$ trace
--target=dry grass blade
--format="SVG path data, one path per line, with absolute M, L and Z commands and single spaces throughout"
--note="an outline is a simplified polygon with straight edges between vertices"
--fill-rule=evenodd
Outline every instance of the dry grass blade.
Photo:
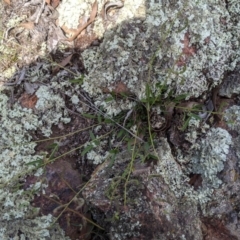
M 97 2 L 96 0 L 92 7 L 92 10 L 89 21 L 79 28 L 76 32 L 72 37 L 68 39 L 68 41 L 72 41 L 75 40 L 76 37 L 89 25 L 94 21 L 97 14 L 98 6 Z

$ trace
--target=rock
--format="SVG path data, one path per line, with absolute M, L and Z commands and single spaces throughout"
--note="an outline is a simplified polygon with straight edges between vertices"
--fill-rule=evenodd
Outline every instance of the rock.
M 186 197 L 183 193 L 177 195 L 169 184 L 169 180 L 165 176 L 159 169 L 163 169 L 161 160 L 152 160 L 144 164 L 140 162 L 138 158 L 134 159 L 131 158 L 131 153 L 126 151 L 119 154 L 116 158 L 114 164 L 110 167 L 109 161 L 106 161 L 96 169 L 85 189 L 83 195 L 92 208 L 93 216 L 97 223 L 103 227 L 109 234 L 111 240 L 120 239 L 198 239 L 203 239 L 201 228 L 201 223 L 197 208 L 197 203 L 194 199 Z M 166 140 L 161 138 L 159 144 L 158 152 L 160 157 L 164 155 L 168 156 L 168 161 L 174 165 L 172 155 L 168 153 L 170 149 Z M 179 170 L 179 178 L 181 182 L 181 170 Z M 173 171 L 172 175 L 176 175 Z

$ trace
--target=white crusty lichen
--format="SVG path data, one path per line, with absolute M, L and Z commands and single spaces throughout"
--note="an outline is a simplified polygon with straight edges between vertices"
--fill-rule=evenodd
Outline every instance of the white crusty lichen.
M 162 178 L 163 176 L 164 181 L 177 198 L 181 199 L 181 198 L 194 204 L 198 204 L 198 202 L 204 211 L 205 205 L 211 198 L 213 191 L 213 187 L 208 187 L 202 188 L 196 191 L 189 184 L 189 178 L 186 173 L 184 169 L 180 166 L 172 154 L 171 149 L 166 139 L 160 138 L 159 145 L 157 149 L 158 157 L 159 159 L 156 165 L 154 167 L 157 174 L 152 176 L 156 178 L 159 174 Z
M 0 97 L 1 121 L 0 132 L 1 136 L 0 141 L 0 201 L 2 207 L 0 209 L 0 239 L 66 239 L 61 229 L 57 232 L 47 229 L 50 227 L 54 220 L 52 216 L 38 216 L 38 209 L 32 207 L 30 203 L 33 199 L 34 195 L 29 193 L 38 189 L 35 188 L 41 183 L 39 183 L 33 186 L 34 187 L 29 189 L 28 194 L 22 187 L 26 175 L 34 172 L 35 168 L 31 163 L 29 166 L 29 163 L 40 160 L 44 157 L 35 153 L 35 149 L 36 143 L 32 142 L 31 131 L 41 129 L 42 123 L 32 109 L 22 108 L 19 103 L 15 103 L 11 109 L 9 99 L 4 93 L 0 92 Z
M 59 25 L 60 27 L 64 26 L 69 28 L 70 29 L 76 29 L 79 27 L 80 21 L 80 17 L 86 17 L 86 22 L 91 12 L 91 5 L 92 5 L 94 1 L 92 0 L 76 0 L 78 1 L 62 0 L 57 9 L 59 14 L 59 19 L 58 17 Z
M 30 108 L 21 107 L 22 101 L 20 97 L 18 102 L 12 103 L 12 99 L 8 97 L 7 92 L 10 96 L 9 88 L 14 88 L 15 86 L 8 87 L 3 85 L 0 89 L 0 107 L 1 111 L 0 115 L 1 121 L 0 132 L 1 136 L 0 141 L 0 201 L 1 205 L 0 214 L 0 239 L 67 239 L 60 228 L 56 231 L 49 229 L 54 221 L 53 216 L 38 216 L 38 209 L 34 208 L 30 204 L 34 197 L 34 193 L 44 192 L 45 185 L 38 181 L 27 189 L 22 189 L 27 175 L 35 173 L 35 177 L 42 174 L 42 168 L 37 169 L 33 162 L 40 162 L 44 157 L 44 153 L 35 153 L 36 144 L 33 140 L 32 135 L 37 131 L 44 136 L 50 136 L 52 132 L 51 128 L 53 124 L 68 123 L 70 120 L 62 95 L 65 91 L 65 96 L 75 96 L 79 88 L 77 87 L 73 89 L 67 78 L 68 74 L 64 71 L 52 78 L 50 72 L 51 64 L 43 63 L 38 62 L 36 65 L 25 69 L 26 71 L 23 83 L 16 86 L 20 92 L 26 82 L 30 85 L 35 84 L 39 87 L 33 91 L 36 98 L 36 104 Z
M 177 198 L 183 198 L 195 204 L 199 203 L 204 213 L 206 205 L 211 199 L 214 189 L 219 187 L 221 183 L 217 176 L 218 173 L 223 170 L 223 164 L 226 160 L 227 155 L 231 141 L 231 136 L 226 130 L 219 128 L 209 130 L 205 138 L 201 139 L 200 141 L 191 152 L 190 156 L 185 156 L 185 162 L 190 170 L 185 169 L 184 166 L 179 164 L 171 153 L 171 149 L 166 139 L 162 138 L 160 140 L 156 150 L 158 154 L 159 161 L 154 166 L 156 173 L 153 177 L 161 176 Z M 201 174 L 203 181 L 202 185 L 199 189 L 195 190 L 189 184 L 189 173 Z
M 193 151 L 191 158 L 191 171 L 196 174 L 201 174 L 203 181 L 203 188 L 217 188 L 222 182 L 216 175 L 224 169 L 224 162 L 226 161 L 228 152 L 229 152 L 229 148 L 232 143 L 232 139 L 230 134 L 226 130 L 219 128 L 211 128 L 207 133 L 205 138 L 203 137 L 201 138 L 199 143 L 195 145 L 195 151 Z
M 71 98 L 72 103 L 74 104 L 78 104 L 80 100 L 79 99 L 77 95 L 73 95 Z
M 191 1 L 184 0 L 178 1 L 160 1 L 145 1 L 146 13 L 145 19 L 136 17 L 126 21 L 114 29 L 106 31 L 102 44 L 97 48 L 92 48 L 85 51 L 82 54 L 85 66 L 89 72 L 84 81 L 83 88 L 93 96 L 96 100 L 98 105 L 103 105 L 106 97 L 102 95 L 103 89 L 111 89 L 119 81 L 125 84 L 129 91 L 141 100 L 146 97 L 145 92 L 145 88 L 148 81 L 153 91 L 156 95 L 160 85 L 168 84 L 168 91 L 172 90 L 177 94 L 187 93 L 189 97 L 197 97 L 209 89 L 209 82 L 211 87 L 218 85 L 222 80 L 225 71 L 233 68 L 236 63 L 232 64 L 234 58 L 238 53 L 232 43 L 233 22 L 224 2 L 220 1 L 195 0 Z M 153 55 L 155 58 L 153 62 Z
M 109 152 L 104 149 L 107 146 L 108 142 L 107 140 L 100 140 L 96 135 L 96 139 L 94 141 L 88 142 L 85 145 L 85 149 L 91 148 L 91 150 L 87 152 L 86 157 L 89 160 L 94 164 L 96 165 L 100 164 L 105 161 L 108 157 L 109 156 Z M 81 153 L 81 155 L 84 150 L 79 152 Z
M 240 143 L 240 106 L 236 105 L 234 105 L 232 106 L 226 110 L 224 115 L 224 119 L 226 122 L 228 127 L 232 130 L 236 131 L 238 134 L 238 135 L 234 140 L 233 138 L 233 143 L 236 153 L 237 156 L 239 161 L 239 167 L 240 165 L 240 147 L 239 149 Z
M 174 193 L 176 197 L 182 197 L 184 194 L 186 186 L 186 183 L 189 181 L 187 176 L 185 176 L 181 169 L 180 165 L 178 165 L 171 152 L 171 149 L 166 139 L 165 138 L 161 138 L 159 142 L 160 143 L 157 149 L 156 150 L 158 154 L 159 161 L 158 162 L 154 167 L 157 174 L 160 174 L 163 178 L 165 182 Z
M 224 115 L 224 119 L 226 122 L 229 128 L 236 131 L 240 134 L 240 106 L 236 105 L 234 105 L 232 106 L 226 110 Z
M 65 105 L 65 103 L 62 97 L 61 98 L 59 94 L 54 94 L 53 89 L 52 89 L 48 86 L 40 86 L 40 88 L 35 93 L 38 98 L 38 100 L 35 106 L 36 109 L 38 113 L 42 113 L 41 122 L 42 127 L 41 130 L 44 136 L 48 136 L 52 133 L 51 129 L 52 125 L 56 125 L 60 122 L 67 123 L 69 123 L 71 119 L 66 115 L 68 115 L 67 110 L 64 109 Z
M 17 218 L 13 221 L 1 221 L 0 226 L 0 239 L 18 239 L 25 240 L 29 239 L 44 240 L 56 239 L 66 240 L 70 240 L 70 238 L 64 236 L 64 233 L 62 229 L 58 226 L 54 227 L 56 228 L 51 228 L 54 220 L 53 216 L 49 215 L 40 217 L 34 216 L 36 217 L 32 219 L 31 218 L 27 219 Z

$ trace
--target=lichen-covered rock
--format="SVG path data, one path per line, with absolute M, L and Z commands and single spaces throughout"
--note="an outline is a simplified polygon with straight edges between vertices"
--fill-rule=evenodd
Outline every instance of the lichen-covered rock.
M 213 219 L 217 217 L 218 221 L 222 222 L 218 224 L 219 228 L 223 228 L 226 235 L 225 239 L 229 239 L 229 235 L 226 233 L 228 232 L 232 235 L 230 239 L 239 239 L 240 233 L 239 214 L 240 205 L 239 207 L 240 197 L 239 193 L 240 189 L 240 153 L 239 149 L 240 143 L 239 139 L 240 129 L 240 106 L 234 105 L 225 110 L 224 115 L 224 120 L 226 124 L 226 128 L 232 135 L 232 143 L 229 148 L 226 161 L 224 163 L 224 167 L 221 172 L 218 173 L 218 178 L 221 179 L 222 184 L 214 190 L 209 202 L 205 205 L 204 209 L 203 214 L 208 217 L 210 222 L 215 220 Z M 218 156 L 219 160 L 225 155 L 219 154 Z M 217 149 L 222 146 L 221 143 L 218 148 L 216 145 L 217 141 L 214 141 Z M 219 235 L 217 239 L 222 239 Z M 226 133 L 225 129 L 222 133 Z M 229 133 L 225 134 L 229 136 Z M 217 163 L 216 161 L 213 162 Z
M 96 169 L 85 189 L 83 194 L 92 207 L 95 220 L 109 232 L 111 239 L 184 239 L 202 239 L 201 224 L 197 210 L 197 200 L 189 196 L 192 191 L 189 186 L 187 192 L 187 182 L 183 180 L 185 178 L 181 170 L 171 154 L 170 147 L 164 138 L 159 140 L 159 147 L 157 150 L 160 159 L 156 162 L 141 164 L 139 159 L 131 159 L 132 154 L 126 151 L 119 154 L 116 158 L 113 166 L 109 167 L 109 161 L 105 162 Z M 109 219 L 110 223 L 102 221 L 103 217 Z M 131 175 L 127 180 L 128 171 L 130 171 Z M 131 170 L 131 161 L 133 165 Z
M 213 128 L 207 132 L 206 136 L 198 144 L 198 150 L 193 150 L 192 159 L 188 164 L 192 172 L 197 173 L 202 176 L 203 180 L 202 184 L 199 188 L 194 190 L 189 184 L 188 171 L 184 170 L 184 166 L 177 163 L 171 152 L 170 146 L 164 138 L 159 139 L 157 148 L 158 160 L 142 163 L 137 159 L 132 159 L 132 154 L 126 151 L 119 154 L 110 168 L 110 161 L 106 161 L 96 169 L 85 189 L 83 195 L 91 206 L 94 218 L 97 222 L 109 232 L 111 239 L 203 239 L 203 235 L 208 239 L 214 238 L 219 239 L 238 239 L 240 231 L 238 217 L 240 184 L 238 178 L 239 171 L 238 161 L 235 155 L 235 150 L 231 147 L 229 151 L 231 137 L 225 129 Z M 106 218 L 110 220 L 110 224 L 102 220 Z M 130 178 L 126 178 L 130 170 Z
M 230 107 L 225 111 L 224 117 L 224 121 L 225 120 L 228 126 L 231 130 L 235 130 L 236 131 L 240 134 L 240 106 L 236 105 L 234 105 Z
M 239 160 L 239 167 L 240 165 L 240 146 L 239 148 L 240 140 L 240 106 L 236 105 L 233 105 L 225 111 L 225 113 L 224 118 L 226 122 L 228 127 L 232 130 L 236 131 L 237 133 L 237 137 L 233 139 L 233 144 L 235 152 Z
M 217 178 L 217 174 L 224 169 L 224 162 L 226 161 L 228 152 L 229 152 L 229 147 L 232 142 L 230 134 L 226 130 L 219 128 L 212 128 L 207 132 L 206 137 L 202 137 L 201 142 L 195 148 L 195 152 L 193 148 L 192 151 L 193 154 L 191 160 L 192 172 L 197 174 L 201 174 L 203 178 L 203 187 L 217 188 L 222 182 Z
M 31 202 L 34 197 L 34 193 L 44 190 L 45 186 L 40 181 L 26 189 L 23 188 L 23 184 L 27 175 L 35 173 L 35 176 L 39 176 L 43 173 L 43 169 L 37 167 L 37 163 L 41 162 L 44 158 L 45 153 L 40 153 L 36 154 L 35 150 L 36 144 L 33 140 L 33 134 L 36 130 L 44 136 L 50 136 L 52 126 L 61 123 L 67 123 L 71 120 L 68 116 L 68 113 L 65 108 L 65 102 L 57 90 L 59 88 L 63 89 L 65 85 L 69 86 L 71 83 L 62 81 L 59 85 L 52 77 L 52 82 L 48 84 L 40 84 L 33 94 L 35 97 L 33 102 L 27 107 L 22 107 L 32 98 L 24 99 L 20 97 L 18 102 L 11 102 L 15 99 L 10 98 L 5 94 L 10 92 L 8 88 L 13 88 L 17 86 L 1 86 L 0 91 L 0 107 L 1 111 L 0 115 L 1 119 L 0 134 L 0 203 L 2 207 L 0 209 L 0 239 L 68 239 L 60 228 L 57 232 L 48 229 L 54 221 L 53 215 L 38 217 L 38 209 L 31 206 Z M 49 77 L 48 72 L 50 68 L 48 64 L 40 64 L 27 68 L 24 81 L 33 84 Z M 18 85 L 18 94 L 22 93 L 24 88 L 23 83 Z M 64 79 L 64 74 L 60 78 Z M 77 88 L 72 91 L 77 92 Z M 72 95 L 69 92 L 65 94 Z
M 13 110 L 9 106 L 9 98 L 1 92 L 0 95 L 1 120 L 0 133 L 1 137 L 0 142 L 0 202 L 1 206 L 0 211 L 0 239 L 65 239 L 64 234 L 61 230 L 57 231 L 47 229 L 52 224 L 54 220 L 52 216 L 38 216 L 38 209 L 32 207 L 30 203 L 34 196 L 33 192 L 38 191 L 41 187 L 41 182 L 28 189 L 29 193 L 22 188 L 22 184 L 26 175 L 32 173 L 36 167 L 29 162 L 39 161 L 44 157 L 35 153 L 35 149 L 36 143 L 32 142 L 32 137 L 30 132 L 41 128 L 42 124 L 37 115 L 33 113 L 32 109 L 22 108 L 17 102 L 13 106 Z M 36 174 L 42 175 L 42 169 L 37 169 Z
M 16 218 L 15 220 L 9 221 L 4 220 L 3 222 L 1 219 L 0 230 L 0 238 L 4 240 L 15 239 L 28 240 L 26 239 L 47 240 L 70 240 L 69 238 L 64 236 L 64 232 L 59 226 L 55 226 L 57 227 L 51 229 L 51 224 L 53 223 L 54 219 L 52 215 L 47 215 L 49 216 L 45 216 L 39 217 L 35 216 L 34 219 L 30 218 L 28 219 L 25 217 L 24 219 L 20 218 Z
M 154 93 L 157 94 L 161 85 L 168 85 L 168 91 L 172 90 L 177 94 L 187 93 L 190 96 L 197 97 L 212 87 L 220 83 L 226 70 L 233 69 L 236 63 L 234 56 L 238 56 L 238 50 L 235 51 L 235 44 L 232 44 L 232 36 L 231 31 L 233 26 L 230 15 L 223 1 L 182 1 L 147 1 L 145 7 L 147 16 L 128 20 L 114 29 L 110 30 L 105 33 L 103 41 L 99 48 L 84 51 L 83 56 L 85 66 L 89 72 L 83 84 L 84 89 L 94 97 L 97 105 L 103 105 L 109 114 L 115 114 L 122 109 L 116 108 L 113 112 L 112 101 L 105 103 L 104 100 L 108 96 L 102 96 L 103 89 L 113 90 L 115 86 L 118 82 L 122 82 L 137 98 L 141 100 L 145 98 L 146 84 L 150 85 Z M 118 107 L 132 108 L 130 104 L 120 100 Z M 124 8 L 128 8 L 127 4 Z
M 238 94 L 239 96 L 240 92 L 240 77 L 239 72 L 240 68 L 239 64 L 234 71 L 224 79 L 224 81 L 220 88 L 219 93 L 220 96 L 231 98 L 234 94 L 236 95 Z

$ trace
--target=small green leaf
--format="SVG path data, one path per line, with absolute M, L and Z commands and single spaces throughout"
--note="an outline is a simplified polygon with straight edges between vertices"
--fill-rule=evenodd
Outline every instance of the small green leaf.
M 49 157 L 49 160 L 52 160 L 54 158 L 55 154 L 58 150 L 59 146 L 57 143 L 54 143 L 50 145 L 47 147 L 53 149 Z
M 180 130 L 184 131 L 187 127 L 189 123 L 190 119 L 191 121 L 191 117 L 190 115 L 184 123 L 181 129 Z
M 201 117 L 199 115 L 192 113 L 187 114 L 191 117 L 192 117 L 196 119 L 201 120 Z
M 127 132 L 123 129 L 122 129 L 118 132 L 117 137 L 117 138 L 121 138 L 122 137 L 124 133 L 125 133 Z
M 148 159 L 158 160 L 158 157 L 152 154 L 150 154 L 147 156 L 147 160 Z
M 106 102 L 110 102 L 114 100 L 115 99 L 111 96 L 107 97 L 104 101 Z
M 97 115 L 99 125 L 100 124 L 102 123 L 102 119 L 101 115 Z
M 86 153 L 87 153 L 93 149 L 93 146 L 92 145 L 88 145 L 86 148 L 85 147 L 81 153 L 82 158 Z
M 52 149 L 57 148 L 55 147 L 59 145 L 57 143 L 53 143 L 47 146 L 48 149 Z
M 146 84 L 146 93 L 147 101 L 150 97 L 151 93 L 150 94 L 150 89 L 149 84 Z
M 82 116 L 90 119 L 95 119 L 96 117 L 97 116 L 85 113 L 82 113 Z
M 36 160 L 25 164 L 28 165 L 33 165 L 39 167 L 39 166 L 43 166 L 44 164 L 44 163 L 43 159 L 39 159 L 39 158 Z
M 96 138 L 91 130 L 89 132 L 91 140 L 95 140 Z
M 109 152 L 111 155 L 111 156 L 110 162 L 108 166 L 110 169 L 113 165 L 114 164 L 117 153 L 119 152 L 118 149 L 111 149 Z
M 120 96 L 124 99 L 126 99 L 130 96 L 129 95 L 123 92 L 121 94 L 120 92 Z
M 144 152 L 147 153 L 149 152 L 150 148 L 150 146 L 148 142 L 145 142 L 144 145 Z
M 132 138 L 130 138 L 127 144 L 128 151 L 131 152 L 132 150 Z
M 188 95 L 189 94 L 183 94 L 179 95 L 176 97 L 175 98 L 173 101 L 176 102 L 183 100 L 185 100 Z
M 74 79 L 73 79 L 69 81 L 70 83 L 79 84 L 81 85 L 83 82 L 84 78 L 83 74 L 81 77 Z
M 101 140 L 97 139 L 93 141 L 96 146 L 99 146 L 100 145 L 100 141 Z
M 114 123 L 113 120 L 109 119 L 110 118 L 105 118 L 104 121 L 104 123 Z

